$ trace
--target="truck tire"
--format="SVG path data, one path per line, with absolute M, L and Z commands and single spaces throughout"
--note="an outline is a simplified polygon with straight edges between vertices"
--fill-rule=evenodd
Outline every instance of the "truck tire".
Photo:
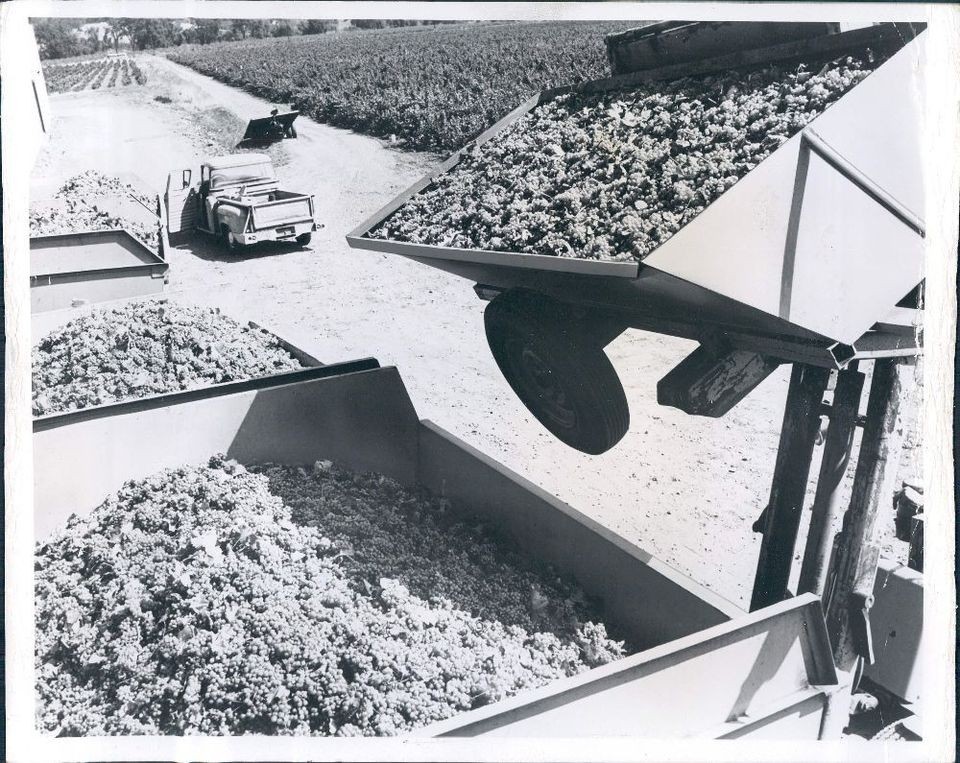
M 221 236 L 224 247 L 229 253 L 236 253 L 241 246 L 232 239 L 229 228 L 225 227 L 222 231 Z
M 624 391 L 616 372 L 599 342 L 590 340 L 589 327 L 575 327 L 568 312 L 559 303 L 531 292 L 510 291 L 496 297 L 486 308 L 484 316 L 487 340 L 493 356 L 505 378 L 521 401 L 540 423 L 556 437 L 572 448 L 595 456 L 607 451 L 620 441 L 629 428 L 629 409 Z
M 300 235 L 296 237 L 296 242 L 301 246 L 306 246 L 311 242 L 312 234 L 308 232 Z

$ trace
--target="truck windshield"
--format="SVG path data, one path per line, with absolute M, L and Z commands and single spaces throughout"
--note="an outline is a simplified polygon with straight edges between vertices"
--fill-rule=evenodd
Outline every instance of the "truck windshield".
M 275 180 L 272 164 L 268 162 L 216 169 L 211 171 L 211 188 L 216 189 L 236 184 L 247 183 L 262 180 Z

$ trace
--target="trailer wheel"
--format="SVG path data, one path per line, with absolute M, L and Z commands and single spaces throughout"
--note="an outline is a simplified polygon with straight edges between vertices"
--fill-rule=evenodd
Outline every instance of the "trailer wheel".
M 592 455 L 600 454 L 612 448 L 629 429 L 629 409 L 623 388 L 615 370 L 599 344 L 589 340 L 589 334 L 575 329 L 558 303 L 531 293 L 512 291 L 498 296 L 486 308 L 484 317 L 488 344 L 502 373 L 521 401 L 545 428 L 570 447 Z
M 308 232 L 300 235 L 296 237 L 296 242 L 301 246 L 306 246 L 311 242 L 312 234 Z

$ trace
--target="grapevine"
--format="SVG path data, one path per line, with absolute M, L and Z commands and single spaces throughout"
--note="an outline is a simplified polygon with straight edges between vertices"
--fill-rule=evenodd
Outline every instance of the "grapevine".
M 182 46 L 166 54 L 173 60 L 273 102 L 288 102 L 312 119 L 388 139 L 417 150 L 441 150 L 458 148 L 527 97 L 541 89 L 606 76 L 608 70 L 603 35 L 636 25 L 629 22 L 553 22 L 533 23 L 477 24 L 317 35 L 277 40 L 252 40 L 196 46 Z
M 74 91 L 103 89 L 130 85 L 134 80 L 139 85 L 145 84 L 146 78 L 134 60 L 128 57 L 118 58 L 47 63 L 43 63 L 43 75 L 49 93 L 60 93 Z

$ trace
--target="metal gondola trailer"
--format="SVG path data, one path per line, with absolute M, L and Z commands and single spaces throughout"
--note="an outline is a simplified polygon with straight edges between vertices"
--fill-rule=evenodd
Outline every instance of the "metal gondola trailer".
M 701 345 L 658 382 L 658 401 L 695 415 L 722 416 L 783 363 L 793 367 L 770 500 L 755 528 L 764 534 L 751 606 L 755 610 L 785 600 L 810 467 L 822 416 L 830 418 L 798 591 L 822 595 L 841 687 L 823 728 L 826 736 L 836 736 L 846 721 L 849 695 L 859 666 L 873 659 L 869 613 L 878 558 L 875 532 L 879 505 L 892 494 L 902 437 L 896 424 L 899 402 L 912 381 L 914 359 L 919 355 L 924 241 L 920 105 L 923 100 L 923 26 L 886 23 L 849 30 L 829 25 L 670 22 L 607 39 L 614 77 L 536 94 L 348 234 L 351 247 L 400 255 L 474 281 L 477 294 L 490 302 L 485 311 L 486 338 L 503 374 L 531 413 L 560 440 L 588 454 L 602 453 L 617 444 L 630 425 L 623 388 L 602 348 L 629 327 L 697 340 Z M 868 49 L 884 53 L 887 60 L 640 262 L 605 261 L 405 243 L 370 236 L 396 209 L 458 164 L 465 152 L 493 138 L 537 106 L 565 92 L 612 92 L 655 81 L 770 64 L 836 58 Z M 858 425 L 863 427 L 852 497 L 845 512 L 838 495 Z M 873 365 L 866 416 L 859 415 L 867 362 Z M 844 530 L 833 536 L 842 514 Z
M 575 580 L 602 604 L 603 621 L 620 629 L 638 649 L 630 656 L 419 729 L 419 736 L 580 736 L 818 738 L 836 679 L 819 602 L 810 594 L 750 614 L 726 601 L 427 420 L 419 419 L 397 370 L 363 359 L 35 418 L 33 425 L 35 538 L 41 543 L 73 514 L 86 515 L 129 480 L 141 479 L 166 468 L 202 463 L 219 452 L 248 465 L 267 462 L 306 466 L 327 458 L 355 471 L 373 471 L 447 497 L 452 514 L 484 521 L 512 540 L 520 552 Z
M 912 293 L 921 280 L 923 223 L 912 210 L 923 208 L 918 109 L 923 87 L 915 69 L 923 50 L 922 35 L 904 44 L 913 30 L 885 24 L 589 82 L 575 87 L 581 92 L 608 92 L 655 80 L 777 62 L 839 56 L 867 48 L 900 50 L 642 261 L 617 262 L 425 245 L 373 238 L 369 234 L 404 203 L 458 164 L 465 152 L 492 139 L 536 106 L 574 88 L 545 91 L 531 98 L 347 235 L 351 247 L 397 254 L 473 280 L 478 295 L 491 301 L 486 313 L 487 336 L 502 371 L 527 407 L 556 437 L 585 452 L 598 453 L 611 448 L 627 430 L 629 420 L 617 374 L 597 371 L 608 365 L 602 348 L 628 327 L 698 339 L 704 346 L 677 372 L 686 376 L 715 357 L 742 370 L 745 379 L 716 401 L 684 395 L 672 377 L 662 386 L 663 401 L 697 414 L 721 416 L 782 361 L 837 368 L 859 359 L 909 355 L 916 353 Z

